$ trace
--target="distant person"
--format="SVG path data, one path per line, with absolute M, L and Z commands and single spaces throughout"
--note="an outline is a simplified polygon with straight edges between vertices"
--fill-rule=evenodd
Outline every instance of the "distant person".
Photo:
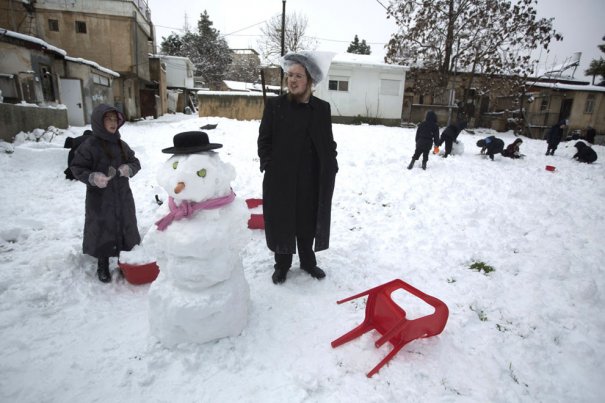
M 588 145 L 581 141 L 579 141 L 573 146 L 577 148 L 577 152 L 572 158 L 580 162 L 591 163 L 597 160 L 597 155 L 595 151 Z
M 415 139 L 416 145 L 415 151 L 407 168 L 411 170 L 413 168 L 415 161 L 419 159 L 421 153 L 423 157 L 422 164 L 422 169 L 426 169 L 429 153 L 434 143 L 436 146 L 439 141 L 439 128 L 437 124 L 437 117 L 434 111 L 430 110 L 426 114 L 425 119 L 417 128 Z
M 562 119 L 556 124 L 551 127 L 547 133 L 546 140 L 548 145 L 547 150 L 545 155 L 554 155 L 554 153 L 562 139 L 563 131 L 567 128 L 568 124 L 568 119 Z
M 523 142 L 522 138 L 517 138 L 502 151 L 502 155 L 509 158 L 516 159 L 520 158 L 523 156 L 520 152 L 520 146 Z
M 467 125 L 466 121 L 458 121 L 460 122 L 453 123 L 447 126 L 441 134 L 440 138 L 436 146 L 436 150 L 438 153 L 438 148 L 445 142 L 445 152 L 442 158 L 447 158 L 452 152 L 453 143 L 458 143 L 457 138 L 460 133 Z
M 92 136 L 78 147 L 70 167 L 75 178 L 86 184 L 85 217 L 83 240 L 83 252 L 98 259 L 97 268 L 98 279 L 105 283 L 111 282 L 111 275 L 109 269 L 109 257 L 119 256 L 120 251 L 129 251 L 141 241 L 138 229 L 134 199 L 129 184 L 129 179 L 141 169 L 140 163 L 132 149 L 122 140 L 118 130 L 125 122 L 123 114 L 109 105 L 101 104 L 93 110 L 91 119 Z
M 590 125 L 588 125 L 587 128 L 585 137 L 587 142 L 591 144 L 594 144 L 596 134 L 596 130 Z
M 69 148 L 70 150 L 68 154 L 67 167 L 64 172 L 66 179 L 71 180 L 78 180 L 74 177 L 70 167 L 71 163 L 74 157 L 76 149 L 86 140 L 87 140 L 93 132 L 90 130 L 85 130 L 82 135 L 75 138 L 67 137 L 64 144 L 64 148 Z
M 501 153 L 504 149 L 504 141 L 494 136 L 489 136 L 481 140 L 477 141 L 476 145 L 481 148 L 480 153 L 488 155 L 491 160 L 494 161 L 494 155 Z

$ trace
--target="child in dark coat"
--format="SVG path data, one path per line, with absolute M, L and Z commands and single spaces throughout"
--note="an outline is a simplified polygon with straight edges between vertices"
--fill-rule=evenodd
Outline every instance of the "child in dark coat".
M 459 121 L 459 122 L 451 124 L 446 127 L 442 133 L 439 141 L 435 146 L 440 147 L 445 142 L 445 152 L 442 158 L 447 158 L 447 156 L 451 154 L 452 150 L 453 143 L 457 142 L 457 138 L 460 133 L 466 126 L 466 121 Z
M 140 243 L 134 199 L 129 184 L 129 179 L 139 171 L 141 166 L 132 149 L 122 140 L 118 130 L 125 122 L 123 114 L 109 105 L 101 104 L 93 110 L 91 124 L 93 133 L 78 147 L 70 167 L 74 177 L 86 185 L 85 216 L 83 243 L 83 252 L 98 259 L 97 275 L 101 282 L 110 282 L 109 257 L 119 256 L 120 251 L 128 251 Z
M 519 138 L 517 138 L 513 143 L 509 144 L 506 148 L 502 153 L 503 157 L 508 157 L 514 159 L 521 158 L 522 156 L 520 153 L 520 145 L 522 144 L 523 140 Z
M 494 155 L 500 153 L 504 150 L 504 142 L 500 139 L 494 136 L 490 136 L 476 142 L 476 146 L 481 147 L 481 154 L 487 154 L 492 161 L 494 161 Z
M 547 150 L 545 155 L 553 155 L 559 144 L 562 139 L 564 129 L 567 128 L 568 120 L 562 118 L 557 124 L 552 126 L 549 130 L 546 137 L 547 143 L 548 145 Z
M 581 141 L 579 141 L 573 146 L 577 148 L 577 151 L 573 158 L 580 162 L 591 163 L 597 160 L 597 155 L 595 151 L 588 145 Z
M 416 143 L 416 148 L 410 163 L 407 168 L 412 169 L 416 160 L 418 160 L 421 154 L 423 155 L 422 169 L 426 169 L 429 153 L 433 144 L 437 144 L 439 140 L 439 128 L 437 124 L 437 117 L 434 111 L 430 110 L 426 114 L 425 120 L 418 126 L 415 139 Z

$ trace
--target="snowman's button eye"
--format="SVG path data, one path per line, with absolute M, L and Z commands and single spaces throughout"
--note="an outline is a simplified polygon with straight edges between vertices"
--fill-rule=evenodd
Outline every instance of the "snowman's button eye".
M 178 161 L 175 161 L 174 163 L 173 161 L 172 168 L 176 170 L 178 166 Z
M 202 177 L 202 178 L 206 176 L 206 169 L 202 169 L 197 171 L 197 175 L 198 177 Z

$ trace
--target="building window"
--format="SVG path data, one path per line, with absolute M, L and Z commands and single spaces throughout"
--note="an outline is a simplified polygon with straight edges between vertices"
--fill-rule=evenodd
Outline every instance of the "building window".
M 595 101 L 595 96 L 594 94 L 590 94 L 587 96 L 584 113 L 591 114 L 593 113 Z
M 386 95 L 399 96 L 400 85 L 401 81 L 399 80 L 381 79 L 380 82 L 380 94 L 382 95 Z
M 80 21 L 76 21 L 75 24 L 76 32 L 79 33 L 87 33 L 87 31 L 86 22 Z
M 107 77 L 94 73 L 92 73 L 93 81 L 96 85 L 97 84 L 105 86 L 109 86 L 109 80 Z
M 330 77 L 328 85 L 329 90 L 334 91 L 339 91 L 348 92 L 348 87 L 349 85 L 348 78 L 344 77 Z
M 49 32 L 50 31 L 58 32 L 59 30 L 59 24 L 58 20 L 54 19 L 48 19 Z
M 540 111 L 548 111 L 549 105 L 549 99 L 546 97 L 541 98 Z

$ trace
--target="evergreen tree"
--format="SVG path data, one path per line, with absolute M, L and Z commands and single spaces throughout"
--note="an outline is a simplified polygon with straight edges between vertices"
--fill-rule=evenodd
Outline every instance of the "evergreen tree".
M 601 57 L 598 59 L 593 59 L 590 64 L 588 69 L 584 73 L 593 77 L 592 84 L 594 84 L 596 76 L 601 76 L 601 81 L 598 85 L 605 85 L 605 60 Z M 601 51 L 601 52 L 605 53 L 605 43 L 597 46 Z M 601 39 L 605 41 L 605 36 Z
M 210 19 L 205 10 L 200 16 L 197 26 L 197 32 L 186 31 L 184 35 L 171 34 L 168 38 L 163 38 L 161 48 L 164 53 L 177 56 L 188 57 L 192 62 L 196 69 L 196 75 L 201 76 L 207 86 L 214 88 L 218 87 L 229 67 L 231 63 L 231 53 L 225 39 L 220 36 L 220 32 L 213 27 L 213 23 Z
M 351 43 L 347 49 L 347 53 L 369 55 L 371 54 L 371 50 L 370 46 L 366 43 L 365 39 L 360 42 L 358 36 L 359 35 L 355 35 L 354 39 Z

